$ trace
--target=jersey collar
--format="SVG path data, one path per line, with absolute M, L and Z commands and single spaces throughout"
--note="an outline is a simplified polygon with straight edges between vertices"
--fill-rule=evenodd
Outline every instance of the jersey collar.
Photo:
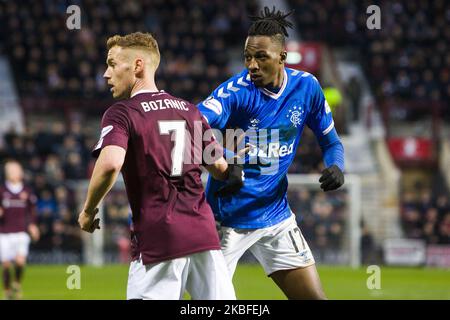
M 131 95 L 130 99 L 131 98 L 132 98 L 137 95 L 143 93 L 154 93 L 152 94 L 164 93 L 164 90 L 157 91 L 147 90 L 143 89 L 145 90 L 140 90 Z
M 18 194 L 23 191 L 24 187 L 23 183 L 21 183 L 13 184 L 7 181 L 5 183 L 6 188 L 12 193 L 14 194 Z
M 269 90 L 265 88 L 259 88 L 260 91 L 266 95 L 274 99 L 278 99 L 283 93 L 287 85 L 288 80 L 288 76 L 286 71 L 284 68 L 284 76 L 283 83 L 280 90 L 276 93 L 272 92 Z

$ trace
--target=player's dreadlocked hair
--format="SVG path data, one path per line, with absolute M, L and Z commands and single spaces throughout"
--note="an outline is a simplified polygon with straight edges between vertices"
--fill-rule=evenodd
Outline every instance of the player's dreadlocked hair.
M 260 36 L 258 35 L 275 37 L 284 45 L 285 40 L 285 36 L 288 37 L 287 28 L 293 28 L 293 23 L 286 20 L 287 17 L 292 14 L 293 11 L 291 11 L 286 14 L 280 11 L 276 11 L 275 6 L 274 6 L 272 12 L 268 7 L 264 7 L 264 10 L 261 11 L 260 16 L 250 16 L 252 23 L 250 27 L 248 32 L 248 36 Z

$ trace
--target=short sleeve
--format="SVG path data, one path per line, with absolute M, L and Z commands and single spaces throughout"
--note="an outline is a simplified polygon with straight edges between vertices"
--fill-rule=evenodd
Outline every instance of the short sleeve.
M 108 109 L 104 114 L 102 119 L 101 128 L 101 132 L 99 140 L 93 149 L 92 154 L 94 157 L 98 157 L 102 148 L 106 146 L 112 145 L 121 147 L 127 151 L 129 136 L 130 138 L 130 123 L 128 114 L 126 106 L 119 104 L 115 104 Z
M 203 165 L 208 164 L 212 164 L 209 162 L 214 162 L 221 157 L 223 153 L 223 149 L 216 139 L 214 133 L 212 129 L 206 120 L 204 116 L 202 116 L 202 131 L 203 141 L 202 150 L 208 152 L 203 152 L 203 158 L 202 163 Z M 209 161 L 205 159 L 206 155 L 210 155 L 213 159 Z

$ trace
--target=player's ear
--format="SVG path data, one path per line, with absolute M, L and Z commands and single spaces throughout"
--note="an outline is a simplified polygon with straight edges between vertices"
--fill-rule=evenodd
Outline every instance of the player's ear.
M 282 51 L 280 54 L 280 64 L 282 64 L 286 62 L 287 54 L 287 52 L 286 51 Z
M 134 71 L 137 75 L 137 73 L 141 73 L 144 69 L 144 63 L 143 59 L 139 58 L 136 58 L 134 62 Z

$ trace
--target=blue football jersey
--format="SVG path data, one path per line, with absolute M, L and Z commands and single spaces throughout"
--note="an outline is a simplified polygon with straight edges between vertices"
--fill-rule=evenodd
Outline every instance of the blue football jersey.
M 285 67 L 284 81 L 277 94 L 264 88 L 258 88 L 251 81 L 246 69 L 222 84 L 205 100 L 197 105 L 211 127 L 223 131 L 228 128 L 240 128 L 246 131 L 257 133 L 257 138 L 251 138 L 249 142 L 256 146 L 247 157 L 244 166 L 245 178 L 244 185 L 238 194 L 222 198 L 214 196 L 214 192 L 225 183 L 209 177 L 206 188 L 207 199 L 211 206 L 216 218 L 224 226 L 239 228 L 261 228 L 274 225 L 288 218 L 291 214 L 287 198 L 288 181 L 287 176 L 288 169 L 294 158 L 304 126 L 308 125 L 319 139 L 332 131 L 335 133 L 331 111 L 325 99 L 318 80 L 309 73 Z

